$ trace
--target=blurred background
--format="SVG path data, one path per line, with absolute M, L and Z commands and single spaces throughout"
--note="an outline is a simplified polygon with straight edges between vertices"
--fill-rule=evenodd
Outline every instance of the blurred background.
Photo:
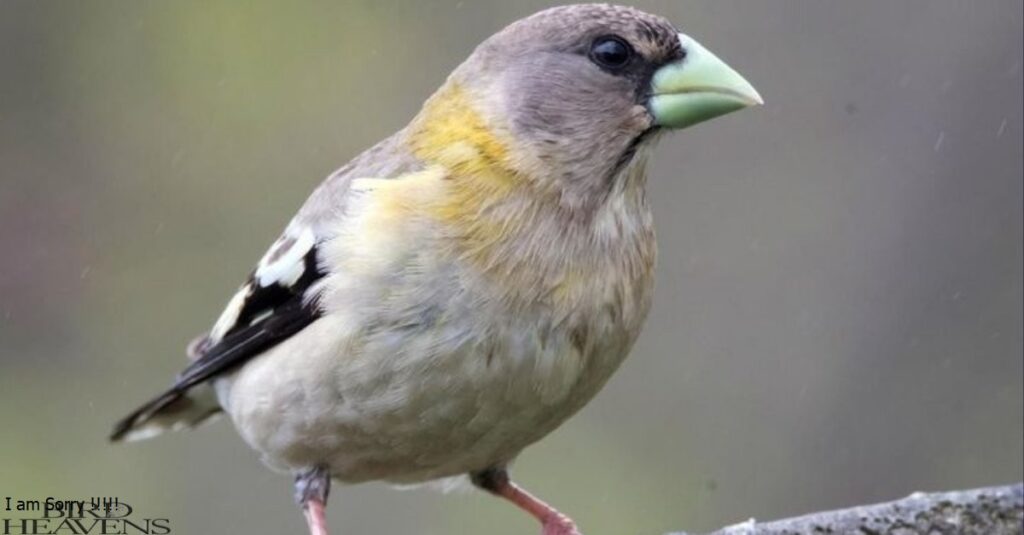
M 840 1 L 636 1 L 637 6 L 666 16 L 744 73 L 768 103 L 668 137 L 652 162 L 650 185 L 662 250 L 653 313 L 631 357 L 598 398 L 569 423 L 521 456 L 514 473 L 521 482 L 574 516 L 588 535 L 707 530 L 752 517 L 763 519 L 899 497 L 913 491 L 975 487 L 1024 480 L 1022 430 L 1022 6 L 1015 0 Z M 210 325 L 232 292 L 321 177 L 401 126 L 477 43 L 509 22 L 547 6 L 548 2 L 253 1 L 3 1 L 0 11 L 0 498 L 119 496 L 144 516 L 170 518 L 174 533 L 303 533 L 289 478 L 266 470 L 226 423 L 117 448 L 104 440 L 113 421 L 168 383 L 184 364 L 183 345 Z M 369 485 L 335 489 L 328 515 L 338 533 L 518 534 L 538 531 L 531 519 L 480 493 L 446 495 Z

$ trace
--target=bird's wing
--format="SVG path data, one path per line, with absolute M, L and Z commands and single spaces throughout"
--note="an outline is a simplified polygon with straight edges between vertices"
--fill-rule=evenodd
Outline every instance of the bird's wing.
M 257 267 L 230 301 L 209 334 L 194 341 L 187 349 L 192 363 L 177 376 L 171 387 L 142 405 L 115 425 L 110 439 L 115 441 L 147 438 L 166 430 L 197 425 L 219 411 L 214 401 L 190 394 L 190 389 L 253 358 L 303 329 L 319 317 L 320 313 L 316 300 L 316 282 L 324 276 L 318 261 L 318 240 L 312 228 L 295 220 L 264 256 Z
M 326 274 L 318 257 L 318 248 L 332 227 L 345 212 L 353 192 L 367 189 L 366 184 L 400 178 L 420 169 L 419 161 L 409 158 L 393 136 L 365 152 L 324 181 L 311 196 L 284 233 L 266 253 L 248 279 L 229 302 L 207 337 L 189 346 L 189 353 L 193 361 L 177 378 L 172 388 L 184 391 L 265 351 L 296 333 L 320 317 L 316 297 L 317 283 Z M 355 183 L 364 183 L 364 187 L 356 187 Z
M 398 177 L 421 168 L 420 162 L 408 153 L 398 133 L 364 152 L 327 178 L 311 195 L 282 235 L 262 258 L 256 268 L 230 301 L 209 333 L 189 344 L 188 353 L 191 362 L 176 378 L 171 386 L 116 423 L 111 437 L 114 441 L 146 438 L 166 430 L 193 426 L 219 411 L 214 401 L 201 400 L 191 389 L 222 373 L 229 371 L 291 337 L 318 319 L 322 313 L 317 301 L 320 281 L 327 275 L 322 265 L 322 246 L 332 227 L 345 213 L 353 178 L 363 176 Z
M 371 148 L 327 178 L 310 197 L 279 239 L 271 246 L 248 279 L 232 298 L 208 335 L 191 344 L 188 353 L 193 362 L 178 376 L 171 389 L 182 392 L 261 353 L 293 335 L 317 319 L 321 313 L 316 301 L 317 282 L 326 275 L 317 252 L 325 236 L 331 233 L 331 227 L 345 213 L 355 182 L 396 179 L 420 168 L 419 162 L 408 155 L 400 144 L 400 138 L 392 137 Z M 358 179 L 366 176 L 381 177 L 372 179 Z
M 324 276 L 318 261 L 318 240 L 312 228 L 293 222 L 262 258 L 257 267 L 229 302 L 209 334 L 193 349 L 195 360 L 179 374 L 172 388 L 184 391 L 191 387 L 252 358 L 301 330 L 319 317 L 320 313 L 313 290 L 314 284 Z

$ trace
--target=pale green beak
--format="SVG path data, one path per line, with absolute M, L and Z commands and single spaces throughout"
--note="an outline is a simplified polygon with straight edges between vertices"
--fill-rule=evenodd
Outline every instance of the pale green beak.
M 751 106 L 763 104 L 762 98 L 750 83 L 711 52 L 694 40 L 683 34 L 678 34 L 686 55 L 684 59 L 665 65 L 657 70 L 652 79 L 652 93 L 648 106 L 657 126 L 672 128 L 682 128 Z

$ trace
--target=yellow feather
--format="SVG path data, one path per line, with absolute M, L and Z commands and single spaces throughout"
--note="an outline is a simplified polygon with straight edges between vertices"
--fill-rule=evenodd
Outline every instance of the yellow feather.
M 451 82 L 429 99 L 410 129 L 409 143 L 414 155 L 443 169 L 443 173 L 432 177 L 435 181 L 430 195 L 424 195 L 424 190 L 404 191 L 400 194 L 408 199 L 401 204 L 412 210 L 426 210 L 432 218 L 455 230 L 453 247 L 461 255 L 477 263 L 486 262 L 494 245 L 507 235 L 516 222 L 499 221 L 485 213 L 488 207 L 507 199 L 518 191 L 530 197 L 531 193 L 523 189 L 532 187 L 529 179 L 514 169 L 509 148 L 514 141 L 494 130 L 476 108 L 473 98 L 455 82 Z
M 411 128 L 410 145 L 415 155 L 425 161 L 441 165 L 460 178 L 489 183 L 488 189 L 505 190 L 523 179 L 514 171 L 509 158 L 509 146 L 512 141 L 496 133 L 475 108 L 472 100 L 456 82 L 450 82 L 427 101 Z

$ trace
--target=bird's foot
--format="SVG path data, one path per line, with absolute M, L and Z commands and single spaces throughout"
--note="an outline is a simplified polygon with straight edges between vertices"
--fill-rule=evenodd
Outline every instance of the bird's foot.
M 325 510 L 330 488 L 330 473 L 325 467 L 317 467 L 298 475 L 295 479 L 295 498 L 297 503 L 302 509 L 311 535 L 328 535 Z
M 534 517 L 541 522 L 542 528 L 541 535 L 581 535 L 575 524 L 571 519 L 543 501 L 511 482 L 507 472 L 503 467 L 495 467 L 470 474 L 471 481 L 477 486 L 511 502 Z
M 303 512 L 306 519 L 310 535 L 329 535 L 327 527 L 325 511 L 325 504 L 317 500 L 312 500 L 303 506 Z
M 543 522 L 541 535 L 582 535 L 578 530 L 574 522 L 567 516 L 560 514 L 556 514 Z

